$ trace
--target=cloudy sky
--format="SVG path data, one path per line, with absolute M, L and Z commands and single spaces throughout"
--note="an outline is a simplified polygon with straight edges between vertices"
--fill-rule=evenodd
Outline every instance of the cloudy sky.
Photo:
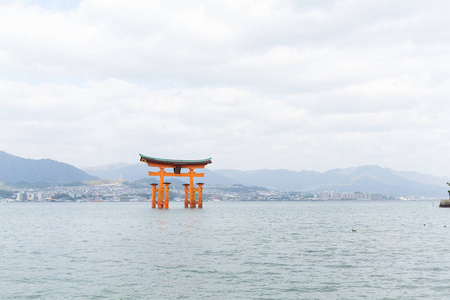
M 1 0 L 0 8 L 0 150 L 27 158 L 50 158 L 80 167 L 96 166 L 117 162 L 137 163 L 140 153 L 155 157 L 189 159 L 213 157 L 211 169 L 232 168 L 244 170 L 278 169 L 326 171 L 330 169 L 372 164 L 404 171 L 415 171 L 441 176 L 449 176 L 450 163 L 450 1 L 320 0 L 199 1 L 101 0 L 31 0 L 15 1 Z

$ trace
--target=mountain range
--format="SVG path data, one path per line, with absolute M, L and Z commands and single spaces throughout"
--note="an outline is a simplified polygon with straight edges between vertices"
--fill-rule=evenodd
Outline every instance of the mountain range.
M 262 187 L 272 190 L 318 193 L 324 191 L 353 192 L 369 192 L 395 196 L 402 196 L 419 195 L 437 197 L 446 197 L 448 188 L 446 184 L 450 179 L 413 172 L 406 172 L 398 171 L 373 165 L 362 166 L 342 169 L 334 169 L 326 172 L 277 170 L 269 170 L 265 169 L 252 171 L 244 171 L 232 169 L 222 169 L 218 170 L 202 169 L 198 170 L 199 173 L 205 173 L 205 177 L 196 179 L 196 182 L 203 182 L 209 185 L 217 185 L 228 186 L 237 184 Z M 95 180 L 100 178 L 105 179 L 123 179 L 134 181 L 149 179 L 148 175 L 149 167 L 143 163 L 130 164 L 119 163 L 88 168 L 82 170 L 68 164 L 48 159 L 42 159 L 36 160 L 23 158 L 0 151 L 0 182 L 11 183 L 25 182 L 38 183 L 65 184 L 75 182 Z M 187 178 L 171 178 L 173 184 L 187 182 Z
M 335 169 L 325 172 L 305 171 L 271 170 L 242 171 L 233 169 L 224 169 L 214 170 L 204 169 L 198 172 L 205 172 L 205 177 L 198 180 L 210 185 L 226 185 L 241 184 L 247 186 L 259 186 L 273 190 L 311 192 L 315 193 L 323 191 L 356 192 L 354 191 L 378 193 L 396 196 L 405 196 L 416 195 L 445 197 L 447 188 L 446 182 L 450 179 L 414 172 L 408 172 L 398 171 L 373 165 L 362 166 L 342 169 Z M 143 163 L 135 164 L 115 164 L 83 169 L 88 173 L 101 178 L 137 180 L 148 177 L 149 167 Z M 184 182 L 188 181 L 184 178 L 176 178 Z
M 49 159 L 42 159 L 36 160 L 23 158 L 9 154 L 3 151 L 0 151 L 0 182 L 13 183 L 23 182 L 34 183 L 62 184 L 74 182 L 93 180 L 99 179 L 71 165 L 53 160 Z
M 403 172 L 381 167 L 374 165 L 356 167 L 341 169 L 334 169 L 323 173 L 311 171 L 302 171 L 298 172 L 285 170 L 268 170 L 248 171 L 226 170 L 216 170 L 220 174 L 232 178 L 244 185 L 256 185 L 272 189 L 287 191 L 319 192 L 324 191 L 353 192 L 359 191 L 362 192 L 379 193 L 387 195 L 398 196 L 423 195 L 424 196 L 445 196 L 446 192 L 446 179 L 414 172 Z

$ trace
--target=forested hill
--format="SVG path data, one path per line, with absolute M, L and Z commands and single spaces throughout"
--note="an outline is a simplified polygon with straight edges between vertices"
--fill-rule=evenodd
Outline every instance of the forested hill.
M 97 177 L 91 175 L 71 165 L 53 160 L 49 159 L 42 159 L 36 160 L 23 158 L 9 154 L 3 151 L 0 151 L 0 182 L 13 183 L 21 182 L 40 183 L 51 183 L 62 184 L 80 181 L 84 181 L 97 179 Z

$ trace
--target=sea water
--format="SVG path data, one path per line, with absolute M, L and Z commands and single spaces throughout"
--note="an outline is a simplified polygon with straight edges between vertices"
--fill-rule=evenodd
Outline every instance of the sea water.
M 438 208 L 438 202 L 379 201 L 327 201 L 323 202 L 204 202 L 204 209 L 185 209 L 182 203 L 170 203 L 170 210 L 151 209 L 150 203 L 0 203 L 0 299 L 357 299 L 444 299 L 450 297 L 450 209 Z

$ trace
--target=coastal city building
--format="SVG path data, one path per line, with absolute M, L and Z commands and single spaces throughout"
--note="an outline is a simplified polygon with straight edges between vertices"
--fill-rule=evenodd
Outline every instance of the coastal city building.
M 132 184 L 126 181 L 120 180 L 111 180 L 92 185 L 68 186 L 61 186 L 47 187 L 38 189 L 20 190 L 15 192 L 16 197 L 7 201 L 28 202 L 26 201 L 37 202 L 142 202 L 151 201 L 151 186 L 148 184 Z M 276 191 L 258 187 L 249 187 L 241 185 L 223 186 L 217 186 L 209 185 L 204 188 L 203 197 L 203 201 L 330 201 L 353 200 L 359 201 L 366 200 L 374 200 L 378 201 L 385 200 L 431 200 L 431 198 L 420 196 L 411 196 L 395 197 L 378 193 L 366 193 L 358 191 L 354 192 L 324 191 L 317 193 L 291 192 Z M 174 184 L 171 188 L 170 201 L 177 201 L 181 202 L 185 200 L 184 187 Z
M 22 202 L 28 201 L 28 194 L 24 192 L 19 192 L 17 195 L 17 201 Z

